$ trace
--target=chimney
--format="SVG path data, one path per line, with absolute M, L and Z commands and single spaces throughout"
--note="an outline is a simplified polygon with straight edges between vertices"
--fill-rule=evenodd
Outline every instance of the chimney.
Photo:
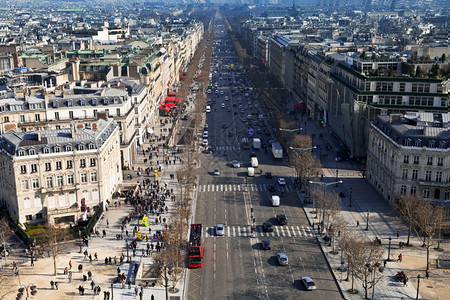
M 94 122 L 93 124 L 92 122 L 91 128 L 92 130 L 97 131 L 98 129 L 98 124 Z
M 105 94 L 105 90 L 103 87 L 100 91 L 100 96 L 104 96 Z
M 37 141 L 40 142 L 42 141 L 41 133 L 39 130 L 37 133 Z
M 109 89 L 111 86 L 111 85 L 108 81 L 107 86 Z
M 97 117 L 100 119 L 102 119 L 106 121 L 107 121 L 107 116 L 106 112 L 99 112 L 98 114 L 97 112 Z
M 73 140 L 75 137 L 76 129 L 74 124 L 71 124 L 71 136 Z

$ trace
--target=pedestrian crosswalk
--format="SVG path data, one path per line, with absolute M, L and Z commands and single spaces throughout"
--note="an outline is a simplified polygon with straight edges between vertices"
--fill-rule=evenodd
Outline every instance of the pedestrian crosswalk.
M 215 149 L 217 151 L 239 151 L 240 149 L 240 147 L 238 146 L 216 146 Z
M 256 226 L 254 236 L 257 237 L 313 237 L 314 235 L 313 231 L 309 227 L 299 226 L 273 226 L 274 232 L 263 232 L 262 226 Z M 225 236 L 230 237 L 251 237 L 251 230 L 250 226 L 225 226 Z M 205 227 L 206 233 L 205 237 L 215 237 L 215 227 Z
M 262 191 L 267 192 L 269 184 L 207 184 L 203 185 L 199 185 L 199 192 L 230 192 L 234 191 L 238 192 L 251 191 Z M 276 186 L 277 192 L 290 192 L 295 191 L 294 186 L 288 185 L 283 186 Z

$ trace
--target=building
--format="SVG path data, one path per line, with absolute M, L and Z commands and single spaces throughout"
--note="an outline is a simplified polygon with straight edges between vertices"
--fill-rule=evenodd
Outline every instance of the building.
M 396 195 L 416 194 L 423 195 L 424 199 L 441 203 L 450 201 L 450 113 L 436 113 L 413 112 L 402 115 L 379 116 L 371 126 L 369 130 L 369 145 L 367 155 L 366 175 L 371 184 L 389 201 L 393 201 Z
M 87 214 L 92 213 L 94 207 L 104 204 L 112 195 L 122 181 L 122 173 L 120 167 L 120 153 L 119 130 L 118 125 L 110 118 L 87 123 L 73 123 L 71 128 L 24 132 L 12 130 L 0 136 L 0 197 L 7 208 L 10 216 L 21 224 L 26 223 L 30 224 L 35 223 L 48 222 L 52 224 L 74 224 L 82 216 L 82 204 L 86 204 Z

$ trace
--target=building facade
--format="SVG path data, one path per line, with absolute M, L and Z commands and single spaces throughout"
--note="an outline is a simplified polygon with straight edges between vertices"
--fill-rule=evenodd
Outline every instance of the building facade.
M 86 204 L 87 214 L 93 211 L 94 206 L 103 206 L 106 200 L 111 199 L 112 194 L 122 181 L 122 172 L 120 168 L 120 155 L 119 128 L 112 118 L 107 119 L 99 119 L 94 122 L 72 123 L 72 128 L 24 132 L 11 130 L 0 137 L 0 197 L 8 209 L 10 216 L 21 224 L 26 223 L 74 224 L 82 215 L 81 205 Z
M 366 174 L 369 181 L 388 201 L 393 201 L 396 195 L 422 195 L 424 199 L 440 203 L 450 203 L 450 113 L 421 113 L 409 113 L 402 115 L 379 116 L 371 126 L 369 132 L 369 145 L 367 155 L 367 161 Z

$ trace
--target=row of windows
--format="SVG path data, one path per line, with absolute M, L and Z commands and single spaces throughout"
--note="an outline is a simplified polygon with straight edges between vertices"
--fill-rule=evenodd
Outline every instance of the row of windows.
M 62 170 L 63 168 L 63 162 L 61 161 L 56 161 L 55 163 L 54 161 L 55 170 Z M 30 168 L 31 173 L 37 173 L 38 171 L 38 164 L 32 164 L 31 163 Z M 52 171 L 52 163 L 50 162 L 45 162 L 44 165 L 45 171 Z M 27 165 L 20 165 L 20 173 L 23 174 L 27 174 L 28 172 Z M 79 163 L 80 168 L 85 168 L 86 166 L 87 159 L 81 159 L 80 158 Z M 66 163 L 66 169 L 72 169 L 73 167 L 73 161 L 71 160 L 67 160 Z M 90 158 L 89 160 L 90 164 L 90 168 L 96 166 L 96 158 Z
M 74 185 L 74 174 L 69 174 L 67 175 L 47 176 L 45 179 L 45 184 L 46 188 L 61 187 L 65 185 Z M 21 182 L 21 187 L 22 191 L 30 190 L 30 180 L 24 178 Z M 40 182 L 38 178 L 32 178 L 31 181 L 31 189 L 40 189 Z M 97 177 L 97 172 L 89 172 L 89 179 L 91 183 L 97 182 L 98 178 Z M 80 173 L 80 183 L 88 183 L 88 173 Z
M 409 105 L 414 106 L 433 106 L 434 100 L 434 98 L 432 97 L 420 96 L 410 96 L 408 101 Z
M 429 182 L 433 180 L 434 178 L 434 181 L 439 183 L 442 182 L 443 176 L 443 172 L 441 171 L 437 171 L 433 177 L 433 173 L 434 172 L 426 170 L 428 171 L 425 171 L 425 175 L 424 180 Z M 409 179 L 410 175 L 412 180 L 417 180 L 419 175 L 419 170 L 415 169 L 413 169 L 410 173 L 410 169 L 402 169 L 402 179 Z M 449 182 L 450 178 L 448 178 L 447 182 Z
M 392 96 L 388 95 L 384 96 L 385 95 L 380 95 L 378 98 L 378 102 L 379 104 L 394 105 L 401 105 L 402 103 L 402 96 Z
M 426 199 L 430 199 L 430 188 L 427 187 L 423 189 L 423 198 Z M 444 199 L 442 200 L 446 201 L 450 200 L 450 189 L 446 189 L 444 193 Z M 433 198 L 436 199 L 440 199 L 441 190 L 439 189 L 435 189 L 434 192 Z M 416 195 L 417 193 L 417 187 L 415 186 L 411 186 L 409 191 L 410 195 Z M 400 189 L 400 194 L 402 195 L 406 195 L 407 191 L 407 186 L 403 185 L 402 185 Z
M 52 149 L 54 154 L 55 153 L 59 153 L 63 151 L 69 152 L 68 151 L 73 151 L 72 145 L 66 145 L 63 147 L 59 146 L 49 147 L 44 147 L 42 150 L 43 153 L 46 154 L 50 153 Z M 18 152 L 18 156 L 25 156 L 28 152 L 28 155 L 34 155 L 36 154 L 36 150 L 32 148 L 29 148 L 27 152 L 23 149 L 19 149 Z M 87 145 L 81 144 L 77 145 L 77 148 L 79 151 L 88 149 L 91 150 L 95 149 L 95 144 L 91 143 L 86 146 Z M 101 139 L 100 142 L 101 144 Z
M 443 166 L 444 162 L 444 158 L 442 157 L 437 157 L 437 160 L 436 158 L 431 156 L 427 156 L 426 159 L 427 165 L 431 166 L 435 163 L 434 162 L 438 163 L 435 165 L 439 166 Z M 412 163 L 415 164 L 420 164 L 420 157 L 419 155 L 415 155 L 413 156 L 412 157 Z M 410 163 L 410 155 L 404 155 L 403 162 L 403 163 L 408 164 Z

